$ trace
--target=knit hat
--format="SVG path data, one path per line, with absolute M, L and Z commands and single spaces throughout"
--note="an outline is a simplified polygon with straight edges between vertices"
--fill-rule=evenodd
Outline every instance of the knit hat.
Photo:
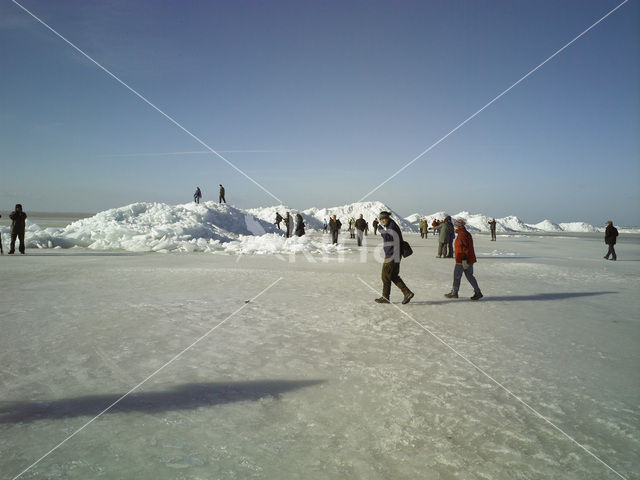
M 454 223 L 454 227 L 455 226 L 459 228 L 463 228 L 465 225 L 465 221 L 461 219 L 456 219 Z
M 391 216 L 390 212 L 385 211 L 381 211 L 383 212 L 380 212 L 379 217 L 381 220 L 387 218 L 385 219 L 390 219 L 391 217 Z

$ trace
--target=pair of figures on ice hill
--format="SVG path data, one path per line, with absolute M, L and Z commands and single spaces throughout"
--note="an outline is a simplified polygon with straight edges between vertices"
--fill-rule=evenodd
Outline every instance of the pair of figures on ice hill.
M 392 218 L 389 212 L 384 211 L 379 214 L 380 221 L 379 223 L 382 237 L 384 241 L 383 247 L 385 258 L 382 267 L 382 296 L 374 300 L 378 303 L 390 303 L 391 282 L 395 284 L 403 294 L 402 304 L 408 304 L 415 294 L 409 289 L 399 275 L 401 257 L 409 255 L 406 251 L 408 244 L 404 242 L 400 228 Z M 476 261 L 472 236 L 466 229 L 464 221 L 459 219 L 454 222 L 453 227 L 457 236 L 455 240 L 455 262 L 452 291 L 444 295 L 449 298 L 458 298 L 458 293 L 463 273 L 475 291 L 471 299 L 476 301 L 483 297 L 473 273 L 473 265 Z
M 27 214 L 23 210 L 21 204 L 15 204 L 15 210 L 11 212 L 9 216 L 12 221 L 11 226 L 11 237 L 9 254 L 15 254 L 15 246 L 16 240 L 19 240 L 19 251 L 21 254 L 25 254 L 25 235 Z M 2 240 L 0 235 L 0 253 L 3 254 Z
M 201 190 L 199 186 L 197 186 L 193 196 L 194 196 L 194 202 L 198 204 L 200 203 L 200 199 L 202 198 L 202 194 Z M 221 183 L 220 185 L 219 183 L 220 192 L 219 190 L 219 203 L 226 203 L 225 194 L 225 190 Z

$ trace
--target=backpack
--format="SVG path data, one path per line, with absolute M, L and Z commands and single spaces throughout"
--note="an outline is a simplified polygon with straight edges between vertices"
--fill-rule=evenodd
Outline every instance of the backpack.
M 400 251 L 401 257 L 406 258 L 412 255 L 413 251 L 409 243 L 403 240 L 401 243 L 400 247 Z

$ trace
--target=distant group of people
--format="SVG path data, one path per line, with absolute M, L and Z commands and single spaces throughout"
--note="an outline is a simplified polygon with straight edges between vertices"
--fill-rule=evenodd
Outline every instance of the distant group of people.
M 298 213 L 296 216 L 295 231 L 294 228 L 294 223 L 292 218 L 290 212 L 286 212 L 283 218 L 277 211 L 274 223 L 278 229 L 281 229 L 280 223 L 284 223 L 285 227 L 285 237 L 288 238 L 292 236 L 292 232 L 294 232 L 296 236 L 300 237 L 305 235 L 305 225 L 303 217 Z
M 202 192 L 199 186 L 197 186 L 193 196 L 194 198 L 194 203 L 199 204 L 202 197 Z M 219 203 L 226 203 L 225 194 L 225 189 L 222 184 L 219 184 Z
M 21 204 L 16 204 L 14 211 L 11 212 L 9 216 L 11 220 L 10 247 L 8 254 L 14 254 L 16 241 L 17 240 L 19 241 L 19 245 L 18 249 L 21 254 L 25 254 L 25 235 L 27 214 L 24 212 Z M 4 254 L 1 235 L 0 236 L 0 254 Z

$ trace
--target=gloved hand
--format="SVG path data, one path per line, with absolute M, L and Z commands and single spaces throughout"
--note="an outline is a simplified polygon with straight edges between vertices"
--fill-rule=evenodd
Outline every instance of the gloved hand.
M 462 261 L 462 265 L 464 270 L 467 270 L 469 266 L 469 265 L 466 260 L 466 259 Z

